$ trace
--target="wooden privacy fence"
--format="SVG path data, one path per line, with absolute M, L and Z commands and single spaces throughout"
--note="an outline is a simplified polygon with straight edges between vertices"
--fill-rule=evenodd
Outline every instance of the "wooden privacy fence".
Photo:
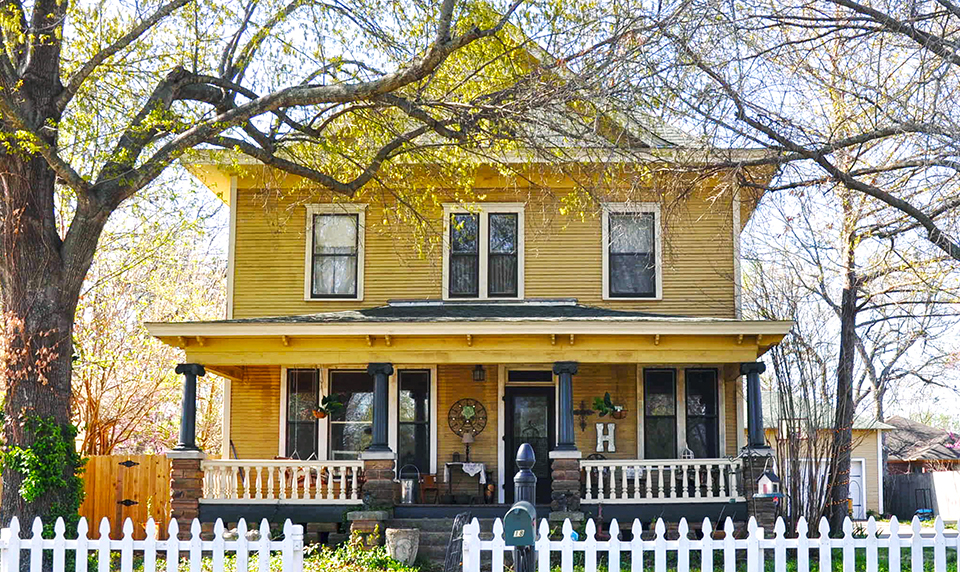
M 81 518 L 76 539 L 66 539 L 62 519 L 57 518 L 53 539 L 42 539 L 43 524 L 39 518 L 34 521 L 31 536 L 22 538 L 18 520 L 14 516 L 9 527 L 0 531 L 0 572 L 43 571 L 64 572 L 68 569 L 78 572 L 87 572 L 90 565 L 88 558 L 93 554 L 98 572 L 114 571 L 133 572 L 135 556 L 138 561 L 137 569 L 146 572 L 164 571 L 179 572 L 182 559 L 190 572 L 202 571 L 223 572 L 226 556 L 235 557 L 235 571 L 246 571 L 271 572 L 271 558 L 279 557 L 282 572 L 301 572 L 303 568 L 303 527 L 286 521 L 283 528 L 283 540 L 270 540 L 270 529 L 266 519 L 261 522 L 258 540 L 248 540 L 245 520 L 238 521 L 236 540 L 225 540 L 223 522 L 218 519 L 215 525 L 215 539 L 210 541 L 200 540 L 201 526 L 197 519 L 191 524 L 191 539 L 178 540 L 179 528 L 175 520 L 169 522 L 166 541 L 159 539 L 156 523 L 151 518 L 144 524 L 145 540 L 133 539 L 134 526 L 130 518 L 124 522 L 122 539 L 111 539 L 108 519 L 102 519 L 97 539 L 88 538 L 87 520 Z M 112 557 L 118 554 L 119 567 Z
M 146 537 L 144 525 L 150 518 L 163 523 L 170 517 L 170 460 L 163 455 L 109 455 L 88 457 L 83 477 L 85 497 L 79 511 L 80 515 L 93 523 L 100 522 L 104 518 L 108 519 L 112 528 L 117 531 L 127 518 L 134 524 L 134 538 L 141 539 Z M 163 538 L 167 531 L 160 530 L 160 534 Z M 98 537 L 99 532 L 94 529 L 93 534 Z
M 844 521 L 843 538 L 829 538 L 829 526 L 824 518 L 819 525 L 819 536 L 810 537 L 807 522 L 800 520 L 796 538 L 786 538 L 783 520 L 777 519 L 774 538 L 767 538 L 751 516 L 747 538 L 735 539 L 732 519 L 725 520 L 723 539 L 714 539 L 710 519 L 704 519 L 701 539 L 689 538 L 689 524 L 682 518 L 678 530 L 680 539 L 666 540 L 664 521 L 658 520 L 655 526 L 655 539 L 642 540 L 643 528 L 637 519 L 632 523 L 632 540 L 621 540 L 617 520 L 610 521 L 609 540 L 598 540 L 593 519 L 587 521 L 585 539 L 575 540 L 570 520 L 563 521 L 561 540 L 549 540 L 550 529 L 546 518 L 540 521 L 535 557 L 537 572 L 550 572 L 555 563 L 551 557 L 558 554 L 561 572 L 574 572 L 576 559 L 584 572 L 596 572 L 600 569 L 628 572 L 666 572 L 668 568 L 677 572 L 704 571 L 736 572 L 744 569 L 738 560 L 745 560 L 746 572 L 763 572 L 771 568 L 765 560 L 772 555 L 773 572 L 788 572 L 788 558 L 791 562 L 790 571 L 810 572 L 811 568 L 824 572 L 833 571 L 833 559 L 838 556 L 843 572 L 879 572 L 881 556 L 889 563 L 881 568 L 886 572 L 901 572 L 901 558 L 909 555 L 910 572 L 924 572 L 925 568 L 937 572 L 947 572 L 947 550 L 960 550 L 960 536 L 945 537 L 943 523 L 938 517 L 933 536 L 921 536 L 920 520 L 915 518 L 909 535 L 901 535 L 901 528 L 895 518 L 890 523 L 890 536 L 878 537 L 876 523 L 872 517 L 868 520 L 865 537 L 854 537 L 852 523 L 849 518 Z M 481 552 L 491 553 L 491 572 L 504 572 L 504 554 L 512 549 L 505 546 L 502 523 L 498 518 L 494 524 L 492 540 L 481 540 L 479 524 L 475 518 L 463 531 L 463 572 L 480 572 Z M 932 568 L 924 550 L 932 548 Z M 955 563 L 949 571 L 960 572 Z

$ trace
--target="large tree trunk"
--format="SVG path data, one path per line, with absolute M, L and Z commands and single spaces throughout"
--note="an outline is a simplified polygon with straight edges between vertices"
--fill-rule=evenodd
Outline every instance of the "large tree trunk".
M 832 533 L 837 534 L 841 531 L 844 518 L 847 514 L 849 492 L 852 438 L 852 427 L 854 415 L 853 380 L 855 354 L 858 280 L 855 259 L 856 236 L 854 231 L 855 223 L 849 204 L 849 197 L 843 197 L 844 205 L 844 222 L 846 226 L 843 245 L 844 251 L 844 283 L 841 300 L 840 317 L 840 344 L 837 377 L 837 401 L 832 450 L 831 471 L 829 477 L 831 485 L 829 517 Z
M 71 276 L 78 268 L 63 264 L 62 243 L 57 231 L 54 215 L 54 195 L 55 175 L 41 156 L 1 155 L 0 160 L 0 183 L 4 200 L 0 208 L 0 236 L 2 240 L 0 266 L 0 286 L 3 308 L 0 371 L 4 393 L 3 441 L 6 446 L 30 447 L 34 442 L 34 435 L 25 426 L 25 420 L 40 417 L 62 426 L 71 423 L 71 396 L 72 326 L 82 277 Z M 26 502 L 19 493 L 24 477 L 18 472 L 6 469 L 3 473 L 2 509 L 0 519 L 4 527 L 15 514 L 26 526 L 36 516 L 47 516 L 73 492 L 55 487 L 32 502 Z M 63 467 L 65 477 L 69 483 L 72 469 Z

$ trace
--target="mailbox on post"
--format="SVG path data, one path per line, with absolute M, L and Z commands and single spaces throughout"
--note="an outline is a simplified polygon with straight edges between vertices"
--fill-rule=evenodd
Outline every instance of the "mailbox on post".
M 531 546 L 535 545 L 535 535 L 536 511 L 534 506 L 530 502 L 524 501 L 519 501 L 513 505 L 504 518 L 504 533 L 506 546 L 518 547 L 519 546 Z

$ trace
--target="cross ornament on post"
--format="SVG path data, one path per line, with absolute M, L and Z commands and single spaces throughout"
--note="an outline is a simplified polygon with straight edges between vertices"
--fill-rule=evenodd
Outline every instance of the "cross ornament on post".
M 581 399 L 580 408 L 573 411 L 573 414 L 580 417 L 580 421 L 581 431 L 585 431 L 587 424 L 587 417 L 595 414 L 595 411 L 586 407 L 586 402 Z

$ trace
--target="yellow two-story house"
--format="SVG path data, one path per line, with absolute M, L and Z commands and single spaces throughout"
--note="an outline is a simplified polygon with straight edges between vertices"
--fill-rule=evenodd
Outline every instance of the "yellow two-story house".
M 260 166 L 213 161 L 192 163 L 191 169 L 230 206 L 228 317 L 221 321 L 148 324 L 151 334 L 186 351 L 187 377 L 205 371 L 225 377 L 223 451 L 207 451 L 200 464 L 202 483 L 198 510 L 203 519 L 295 515 L 303 520 L 339 520 L 342 512 L 362 504 L 395 506 L 396 515 L 452 514 L 469 504 L 475 514 L 501 514 L 514 497 L 517 447 L 528 442 L 535 452 L 536 502 L 543 510 L 590 511 L 602 504 L 607 516 L 628 510 L 629 518 L 745 516 L 755 483 L 742 458 L 751 400 L 744 395 L 742 375 L 749 372 L 759 392 L 757 358 L 784 337 L 791 323 L 740 319 L 739 236 L 759 196 L 740 187 L 732 174 L 656 174 L 621 164 L 616 182 L 587 192 L 566 170 L 541 163 L 516 176 L 484 163 L 474 166 L 469 197 L 431 181 L 430 197 L 413 218 L 387 193 L 362 193 L 348 199 Z M 571 209 L 571 195 L 591 199 Z

